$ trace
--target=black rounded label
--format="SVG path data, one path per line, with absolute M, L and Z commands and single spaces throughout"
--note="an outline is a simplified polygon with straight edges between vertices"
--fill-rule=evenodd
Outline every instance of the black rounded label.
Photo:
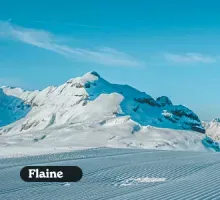
M 81 169 L 79 167 L 75 166 L 26 166 L 20 171 L 20 175 L 21 179 L 27 182 L 76 182 L 80 180 L 81 179 L 83 174 Z

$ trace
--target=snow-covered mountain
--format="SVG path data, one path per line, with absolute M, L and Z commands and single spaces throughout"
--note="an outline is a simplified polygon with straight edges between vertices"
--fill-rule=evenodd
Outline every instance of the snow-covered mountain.
M 33 108 L 31 110 L 26 117 L 10 125 L 10 131 L 16 131 L 39 130 L 58 125 L 62 125 L 68 123 L 105 123 L 105 120 L 109 120 L 121 116 L 129 116 L 131 119 L 144 126 L 149 125 L 157 127 L 188 130 L 192 130 L 204 133 L 204 129 L 197 115 L 187 108 L 181 105 L 173 105 L 170 99 L 164 96 L 160 97 L 155 100 L 149 95 L 126 85 L 111 84 L 102 78 L 96 72 L 92 72 L 84 75 L 84 76 L 72 79 L 58 87 L 51 86 L 41 91 L 36 91 L 32 92 L 23 90 L 19 88 L 12 88 L 2 87 L 3 91 L 7 95 L 13 96 L 22 100 Z
M 203 125 L 206 130 L 206 135 L 212 139 L 212 140 L 220 142 L 220 118 L 216 118 L 211 121 L 209 122 L 202 122 Z
M 10 120 L 6 121 L 9 124 L 0 128 L 0 133 L 4 138 L 0 140 L 0 145 L 10 146 L 19 142 L 24 145 L 27 141 L 40 143 L 45 146 L 48 145 L 48 140 L 53 143 L 54 147 L 63 146 L 92 146 L 131 146 L 149 148 L 176 149 L 205 149 L 202 143 L 205 131 L 199 118 L 193 111 L 181 105 L 173 105 L 170 99 L 164 96 L 154 99 L 150 95 L 139 91 L 127 85 L 120 85 L 110 83 L 104 79 L 96 72 L 89 72 L 83 76 L 71 79 L 62 85 L 56 87 L 52 86 L 40 91 L 26 91 L 19 88 L 2 87 L 3 95 L 8 98 L 16 98 L 25 108 L 15 106 L 13 101 L 9 102 L 12 108 L 12 112 L 8 116 L 16 116 L 17 121 Z M 1 119 L 6 117 L 0 114 Z M 10 134 L 10 141 L 8 138 Z

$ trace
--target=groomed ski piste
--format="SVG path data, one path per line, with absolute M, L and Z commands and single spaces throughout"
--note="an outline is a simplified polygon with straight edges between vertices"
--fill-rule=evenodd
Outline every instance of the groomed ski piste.
M 220 151 L 219 126 L 219 118 L 204 124 L 195 113 L 185 106 L 173 104 L 169 98 L 165 96 L 154 98 L 127 85 L 112 84 L 105 80 L 96 72 L 90 72 L 80 77 L 74 78 L 57 87 L 51 86 L 40 91 L 26 91 L 20 88 L 0 87 L 0 200 L 110 200 L 125 200 L 129 199 L 142 200 L 193 200 L 197 199 L 208 200 L 220 199 L 220 181 L 219 177 L 220 171 L 220 154 L 214 151 Z M 25 182 L 20 178 L 20 172 L 23 167 L 30 166 L 79 166 L 83 172 L 83 177 L 78 183 L 49 183 L 39 182 L 35 183 Z
M 0 175 L 1 179 L 0 184 L 0 200 L 44 200 L 48 199 L 55 200 L 105 200 L 109 199 L 114 200 L 125 200 L 129 199 L 142 200 L 159 200 L 184 200 L 215 200 L 220 199 L 220 158 L 219 153 L 201 152 L 168 151 L 158 150 L 103 148 L 90 149 L 64 153 L 14 158 L 6 158 L 0 160 Z M 28 183 L 21 180 L 20 175 L 20 170 L 27 165 L 48 165 L 79 166 L 83 171 L 83 177 L 79 182 L 73 183 Z

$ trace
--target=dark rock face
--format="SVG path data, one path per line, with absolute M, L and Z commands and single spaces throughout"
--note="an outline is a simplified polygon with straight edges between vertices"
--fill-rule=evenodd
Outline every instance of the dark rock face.
M 187 108 L 181 105 L 177 105 L 179 106 L 172 106 L 172 109 L 171 107 L 170 112 L 174 115 L 178 117 L 182 117 L 184 116 L 196 121 L 200 123 L 200 119 L 198 117 L 194 112 Z
M 195 126 L 191 126 L 191 129 L 194 131 L 199 132 L 205 134 L 206 132 L 206 130 L 202 127 Z
M 85 89 L 86 88 L 90 88 L 90 83 L 88 82 L 84 84 Z
M 151 105 L 151 106 L 155 106 L 160 107 L 160 106 L 153 98 L 149 98 L 143 97 L 141 98 L 134 98 L 134 100 L 138 102 L 143 104 L 144 103 Z
M 90 72 L 90 73 L 95 76 L 100 78 L 100 76 L 97 72 L 94 71 Z
M 204 133 L 205 133 L 205 128 L 203 127 L 201 122 L 199 118 L 194 112 L 187 108 L 181 105 L 176 106 L 174 105 L 168 109 L 170 113 L 174 114 L 173 115 L 172 118 L 176 118 L 174 119 L 179 120 L 185 118 L 182 123 L 183 123 L 183 129 L 189 129 L 197 132 Z
M 173 105 L 171 101 L 168 97 L 164 96 L 160 96 L 162 97 L 158 97 L 156 100 L 161 106 L 162 107 L 166 106 L 169 105 L 167 106 Z
M 79 83 L 75 84 L 75 87 L 78 88 L 83 88 L 85 86 L 83 85 L 84 84 Z

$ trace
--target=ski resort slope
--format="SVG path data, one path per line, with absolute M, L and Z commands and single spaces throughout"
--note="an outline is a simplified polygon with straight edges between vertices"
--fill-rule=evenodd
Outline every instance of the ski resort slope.
M 220 173 L 220 158 L 218 153 L 185 152 L 171 151 L 162 151 L 134 149 L 121 149 L 98 148 L 66 153 L 54 154 L 29 157 L 2 159 L 0 161 L 0 175 L 1 179 L 0 186 L 0 199 L 9 200 L 43 200 L 47 199 L 60 200 L 71 200 L 75 199 L 80 200 L 126 200 L 131 199 L 144 200 L 148 199 L 153 200 L 215 200 L 220 199 L 220 181 L 219 177 Z M 28 165 L 64 165 L 79 166 L 83 171 L 83 177 L 78 183 L 28 183 L 21 181 L 19 174 L 21 169 Z

